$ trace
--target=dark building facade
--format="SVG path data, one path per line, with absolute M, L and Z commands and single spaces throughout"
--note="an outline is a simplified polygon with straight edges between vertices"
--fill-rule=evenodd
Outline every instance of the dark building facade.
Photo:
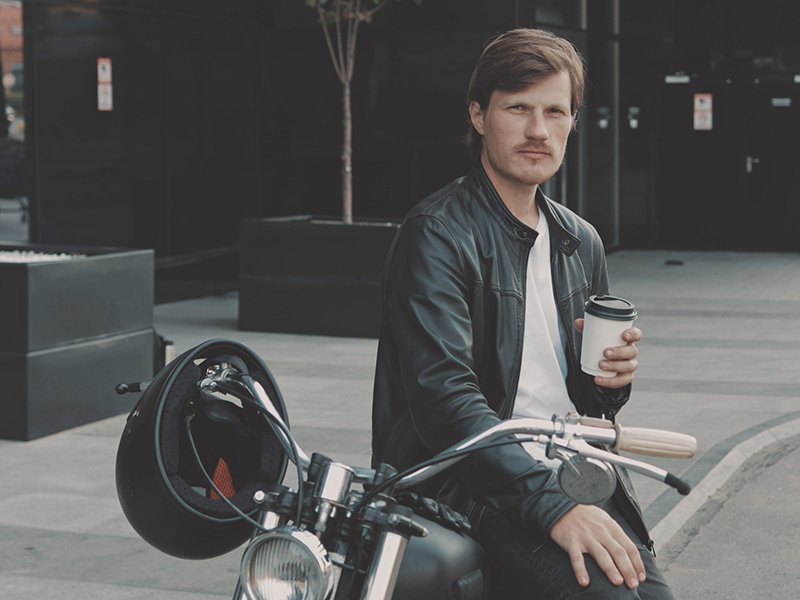
M 569 37 L 585 55 L 589 71 L 587 99 L 563 169 L 545 190 L 595 223 L 609 248 L 662 247 L 799 251 L 798 172 L 794 165 L 800 83 L 800 6 L 789 0 L 426 0 L 421 4 L 394 1 L 360 32 L 353 90 L 354 136 L 354 211 L 356 218 L 399 219 L 414 202 L 470 168 L 462 137 L 466 127 L 465 92 L 471 70 L 487 37 L 514 26 L 538 26 Z M 340 202 L 341 94 L 314 11 L 301 0 L 28 0 L 23 4 L 27 188 L 31 242 L 155 248 L 158 266 L 216 259 L 235 253 L 241 218 L 310 213 L 337 216 Z

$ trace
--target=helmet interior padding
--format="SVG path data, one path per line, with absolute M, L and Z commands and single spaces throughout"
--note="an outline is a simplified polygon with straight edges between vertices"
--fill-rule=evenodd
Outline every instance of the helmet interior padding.
M 255 505 L 252 498 L 255 490 L 266 488 L 270 475 L 278 471 L 280 452 L 276 452 L 277 441 L 263 417 L 259 417 L 255 408 L 231 403 L 229 409 L 246 414 L 244 431 L 226 424 L 215 422 L 204 414 L 200 396 L 195 384 L 203 377 L 200 368 L 191 362 L 179 374 L 168 394 L 163 408 L 160 435 L 163 464 L 168 480 L 179 497 L 191 507 L 211 517 L 224 518 L 238 516 L 229 504 L 216 495 L 198 466 L 187 435 L 185 419 L 191 415 L 190 425 L 194 441 L 206 472 L 211 476 L 220 459 L 224 460 L 232 476 L 235 493 L 229 500 L 245 513 L 253 512 Z

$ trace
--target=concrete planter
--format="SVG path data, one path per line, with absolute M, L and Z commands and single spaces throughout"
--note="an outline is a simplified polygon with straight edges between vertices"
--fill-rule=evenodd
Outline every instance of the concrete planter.
M 14 244 L 0 244 L 0 250 L 45 253 L 65 253 L 73 256 L 68 260 L 48 260 L 41 262 L 0 262 L 0 378 L 5 384 L 0 400 L 4 414 L 0 422 L 0 439 L 29 440 L 130 410 L 135 398 L 116 396 L 114 389 L 116 383 L 151 379 L 153 366 L 153 252 L 149 250 L 130 251 L 110 248 L 91 248 Z
M 239 328 L 249 330 L 356 337 L 377 337 L 380 325 L 380 289 L 385 259 L 399 223 L 356 223 L 348 225 L 336 221 L 319 219 L 309 216 L 244 220 L 241 225 L 240 252 L 241 260 L 239 287 Z

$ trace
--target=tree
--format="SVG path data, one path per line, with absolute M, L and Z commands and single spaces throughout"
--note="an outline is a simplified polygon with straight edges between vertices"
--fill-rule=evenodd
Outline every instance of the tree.
M 334 69 L 342 85 L 343 121 L 342 166 L 342 218 L 345 223 L 352 223 L 352 130 L 351 85 L 354 71 L 357 36 L 360 24 L 371 22 L 376 12 L 388 4 L 390 0 L 306 0 L 307 5 L 317 10 Z M 418 6 L 422 0 L 413 0 Z

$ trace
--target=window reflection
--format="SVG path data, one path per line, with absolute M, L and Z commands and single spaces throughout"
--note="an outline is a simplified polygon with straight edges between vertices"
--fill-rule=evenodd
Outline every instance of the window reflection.
M 0 241 L 28 241 L 27 211 L 28 207 L 24 176 L 25 140 L 23 33 L 22 4 L 21 0 L 0 0 L 0 69 L 2 76 L 0 90 Z
M 585 29 L 585 13 L 584 0 L 536 0 L 535 5 L 535 18 L 537 24 L 545 26 L 558 26 L 579 29 Z

